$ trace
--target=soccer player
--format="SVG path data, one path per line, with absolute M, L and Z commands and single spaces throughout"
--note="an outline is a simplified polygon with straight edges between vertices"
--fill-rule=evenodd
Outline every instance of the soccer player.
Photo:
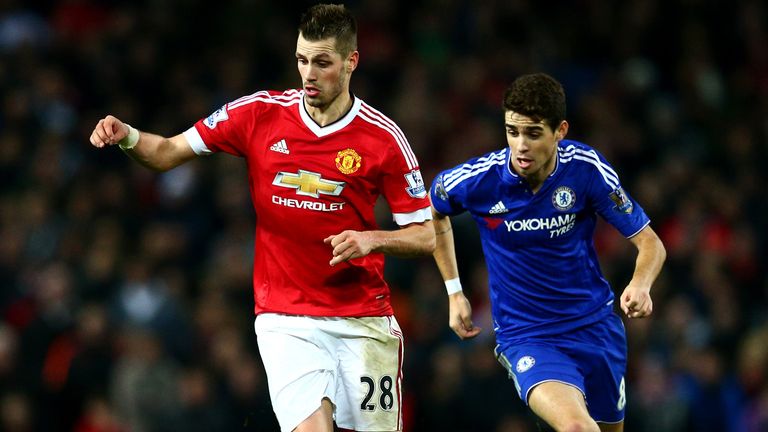
M 481 330 L 472 324 L 470 303 L 461 291 L 449 216 L 468 211 L 478 225 L 488 273 L 497 358 L 508 371 L 522 400 L 543 420 L 558 431 L 623 431 L 625 400 L 626 338 L 621 318 L 613 312 L 615 295 L 601 273 L 592 239 L 598 214 L 634 244 L 638 251 L 634 273 L 620 297 L 620 307 L 629 318 L 642 318 L 652 313 L 651 286 L 660 271 L 666 252 L 642 208 L 623 189 L 616 173 L 601 155 L 583 143 L 565 139 L 569 126 L 565 118 L 565 93 L 559 82 L 545 74 L 522 75 L 506 90 L 503 102 L 508 147 L 471 160 L 437 175 L 430 190 L 438 246 L 433 254 L 449 292 L 449 324 L 461 339 L 475 337 Z
M 183 133 L 170 138 L 139 131 L 111 115 L 99 121 L 89 140 L 95 147 L 117 144 L 131 157 L 146 166 L 163 172 L 201 155 L 224 152 L 245 158 L 256 219 L 254 269 L 255 329 L 275 413 L 283 431 L 332 432 L 334 420 L 338 428 L 365 431 L 396 431 L 402 429 L 402 388 L 403 336 L 391 308 L 390 291 L 383 278 L 384 254 L 406 257 L 431 254 L 436 244 L 429 203 L 417 160 L 404 134 L 394 122 L 350 92 L 350 78 L 358 63 L 356 20 L 342 5 L 315 5 L 301 17 L 295 55 L 303 88 L 281 92 L 263 90 L 228 103 Z M 389 231 L 378 230 L 373 209 L 379 195 L 385 198 L 400 229 Z

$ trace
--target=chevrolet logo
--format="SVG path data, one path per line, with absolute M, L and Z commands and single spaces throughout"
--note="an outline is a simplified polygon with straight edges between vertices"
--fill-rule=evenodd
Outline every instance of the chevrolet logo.
M 320 194 L 339 196 L 345 186 L 345 182 L 334 181 L 330 180 L 323 180 L 320 174 L 299 169 L 298 174 L 279 172 L 274 179 L 272 184 L 278 186 L 296 189 L 296 194 L 318 198 Z

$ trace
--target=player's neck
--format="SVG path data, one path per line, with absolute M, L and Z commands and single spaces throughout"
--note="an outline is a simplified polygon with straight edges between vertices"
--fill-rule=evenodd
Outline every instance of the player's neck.
M 345 115 L 351 108 L 353 103 L 353 99 L 349 91 L 342 91 L 329 105 L 322 107 L 313 107 L 305 103 L 305 107 L 308 113 L 315 122 L 320 126 L 325 126 L 334 122 Z

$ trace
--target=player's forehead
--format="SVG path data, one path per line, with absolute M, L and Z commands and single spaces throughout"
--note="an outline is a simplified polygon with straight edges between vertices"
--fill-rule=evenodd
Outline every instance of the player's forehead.
M 505 125 L 508 127 L 513 127 L 519 129 L 541 129 L 546 128 L 546 124 L 544 120 L 535 121 L 535 120 L 528 116 L 520 113 L 509 110 L 505 111 Z
M 332 37 L 315 41 L 311 41 L 304 38 L 301 32 L 297 38 L 296 55 L 311 59 L 326 57 L 329 59 L 339 58 L 340 54 L 336 50 L 336 38 Z

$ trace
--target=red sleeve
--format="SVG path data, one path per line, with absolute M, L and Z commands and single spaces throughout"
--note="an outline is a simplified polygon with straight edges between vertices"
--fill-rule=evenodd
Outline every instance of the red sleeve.
M 388 156 L 382 165 L 383 170 L 379 187 L 388 203 L 396 221 L 400 223 L 398 215 L 409 214 L 429 207 L 426 190 L 416 158 L 402 132 L 395 134 L 390 141 Z
M 260 114 L 259 110 L 263 109 L 263 104 L 256 103 L 260 98 L 269 97 L 268 92 L 262 91 L 241 98 L 226 104 L 207 117 L 196 122 L 194 127 L 201 141 L 197 143 L 191 143 L 197 154 L 216 152 L 220 151 L 238 156 L 244 156 L 247 152 L 245 147 L 249 141 L 243 138 L 251 135 L 251 130 L 255 127 Z

